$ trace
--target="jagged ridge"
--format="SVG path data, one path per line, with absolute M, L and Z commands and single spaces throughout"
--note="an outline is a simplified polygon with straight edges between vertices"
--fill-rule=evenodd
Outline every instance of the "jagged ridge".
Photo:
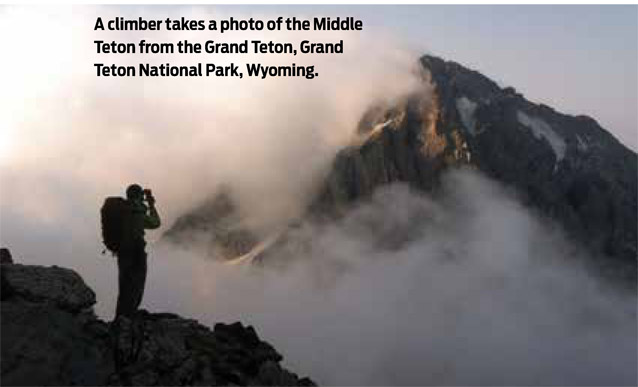
M 560 114 L 548 106 L 532 104 L 512 88 L 502 88 L 479 73 L 432 56 L 425 56 L 420 60 L 435 89 L 429 106 L 420 96 L 412 96 L 400 106 L 391 107 L 395 115 L 381 118 L 390 122 L 360 146 L 346 149 L 338 155 L 327 185 L 319 199 L 322 209 L 339 206 L 367 196 L 379 185 L 394 181 L 406 182 L 420 189 L 429 190 L 436 186 L 440 173 L 450 167 L 469 165 L 516 189 L 523 201 L 561 223 L 570 234 L 606 256 L 619 258 L 635 268 L 637 236 L 637 155 L 624 146 L 589 117 Z

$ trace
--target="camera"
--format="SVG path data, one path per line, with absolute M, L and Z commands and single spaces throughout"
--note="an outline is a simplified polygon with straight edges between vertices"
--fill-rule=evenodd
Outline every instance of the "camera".
M 149 189 L 144 189 L 143 192 L 144 196 L 144 200 L 150 205 L 153 206 L 155 201 L 155 199 L 152 194 L 152 191 Z

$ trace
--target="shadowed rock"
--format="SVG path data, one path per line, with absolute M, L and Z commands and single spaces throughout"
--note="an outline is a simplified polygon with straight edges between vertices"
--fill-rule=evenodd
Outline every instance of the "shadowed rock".
M 9 249 L 5 248 L 0 248 L 0 264 L 9 264 L 13 263 L 13 261 L 11 253 L 10 253 Z
M 106 323 L 95 316 L 91 307 L 95 302 L 95 295 L 78 274 L 69 269 L 12 264 L 2 266 L 3 294 L 1 305 L 1 350 L 0 365 L 2 382 L 6 385 L 314 385 L 308 378 L 301 378 L 280 366 L 282 356 L 269 344 L 260 340 L 254 328 L 237 323 L 228 325 L 219 323 L 212 330 L 194 320 L 167 313 L 150 313 L 142 310 L 133 319 L 121 318 L 111 323 Z M 12 291 L 5 294 L 5 286 Z
M 4 279 L 10 288 L 14 297 L 38 303 L 48 303 L 57 308 L 72 312 L 78 312 L 84 309 L 92 307 L 96 301 L 95 293 L 87 286 L 79 275 L 72 270 L 55 266 L 51 267 L 33 266 L 17 264 L 13 264 L 2 267 Z

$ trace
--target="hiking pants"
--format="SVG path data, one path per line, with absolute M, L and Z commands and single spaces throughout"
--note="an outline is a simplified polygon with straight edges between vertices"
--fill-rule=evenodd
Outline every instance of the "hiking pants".
M 117 256 L 119 276 L 118 277 L 119 290 L 117 302 L 116 316 L 123 315 L 129 317 L 134 315 L 142 301 L 144 291 L 147 272 L 147 255 L 143 244 L 120 252 Z

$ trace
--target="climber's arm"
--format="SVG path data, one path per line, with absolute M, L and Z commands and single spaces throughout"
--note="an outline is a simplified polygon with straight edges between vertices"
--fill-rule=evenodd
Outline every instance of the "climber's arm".
M 154 205 L 150 206 L 149 205 L 149 210 L 147 215 L 145 216 L 144 221 L 144 228 L 147 229 L 155 229 L 159 228 L 161 224 L 161 220 L 157 211 Z
M 144 229 L 155 229 L 159 228 L 161 224 L 161 220 L 157 210 L 155 206 L 155 200 L 153 196 L 150 196 L 147 198 L 149 206 L 148 213 L 144 217 Z

